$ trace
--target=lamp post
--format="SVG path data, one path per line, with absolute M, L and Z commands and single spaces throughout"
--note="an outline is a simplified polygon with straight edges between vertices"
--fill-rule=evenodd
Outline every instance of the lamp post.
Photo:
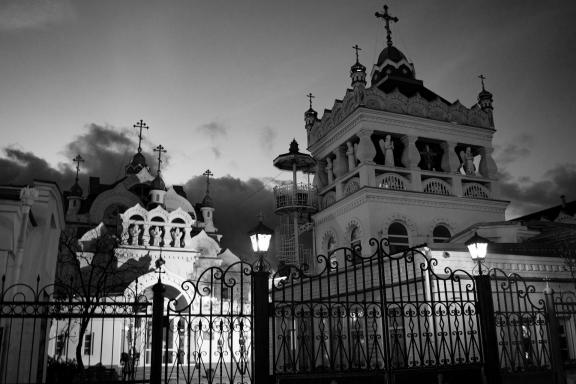
M 252 245 L 253 250 L 258 257 L 257 261 L 253 268 L 252 283 L 253 327 L 259 331 L 254 333 L 254 339 L 252 344 L 254 347 L 254 361 L 259 363 L 254 365 L 254 376 L 255 384 L 267 384 L 270 382 L 269 369 L 269 327 L 270 307 L 268 299 L 269 295 L 269 270 L 265 269 L 264 256 L 268 250 L 273 231 L 262 223 L 262 216 L 260 215 L 258 225 L 248 232 Z
M 267 252 L 268 251 L 272 235 L 273 235 L 274 231 L 262 223 L 262 216 L 260 216 L 258 225 L 254 228 L 248 232 L 251 242 L 254 253 L 258 256 L 258 260 L 256 264 L 256 268 L 260 271 L 262 271 L 264 261 L 264 257 Z
M 502 382 L 499 370 L 500 370 L 498 356 L 499 356 L 493 300 L 491 286 L 491 279 L 489 273 L 485 274 L 482 273 L 482 267 L 485 261 L 487 254 L 487 247 L 489 240 L 480 236 L 476 232 L 465 244 L 469 251 L 471 258 L 478 265 L 478 275 L 474 276 L 475 287 L 476 291 L 476 312 L 478 316 L 481 340 L 482 352 L 484 363 L 484 373 L 486 382 L 493 384 L 499 384 Z
M 475 233 L 475 235 L 465 242 L 470 254 L 473 261 L 477 263 L 479 269 L 478 274 L 482 277 L 482 266 L 485 261 L 487 253 L 487 246 L 489 242 L 488 239 L 482 237 Z

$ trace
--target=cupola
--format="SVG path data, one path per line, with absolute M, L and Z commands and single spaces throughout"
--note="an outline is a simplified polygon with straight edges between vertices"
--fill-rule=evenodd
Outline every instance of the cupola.
M 137 152 L 133 157 L 130 163 L 126 167 L 126 171 L 125 169 L 127 175 L 132 174 L 138 174 L 143 168 L 147 168 L 147 165 L 145 157 L 142 153 L 141 143 L 142 139 L 142 129 L 150 129 L 143 120 L 141 120 L 132 126 L 134 128 L 139 129 L 139 140 Z
M 353 88 L 360 87 L 366 87 L 366 67 L 362 65 L 359 61 L 358 51 L 362 49 L 356 44 L 353 48 L 356 52 L 356 60 L 355 64 L 351 66 L 350 72 L 350 76 L 352 81 L 351 84 Z
M 490 124 L 493 128 L 494 125 L 493 116 L 493 96 L 490 92 L 485 89 L 485 85 L 484 80 L 487 78 L 483 75 L 478 75 L 481 80 L 482 89 L 478 95 L 478 104 L 482 110 L 489 114 Z
M 76 172 L 75 183 L 71 187 L 67 196 L 68 202 L 67 215 L 69 216 L 77 214 L 79 210 L 82 201 L 83 191 L 79 184 L 79 175 L 80 163 L 85 161 L 79 154 L 72 160 L 77 163 L 76 165 Z
M 164 181 L 161 176 L 161 159 L 162 153 L 166 153 L 165 149 L 162 145 L 158 145 L 153 151 L 158 152 L 158 165 L 157 174 L 151 183 L 149 195 L 150 199 L 148 206 L 149 210 L 150 209 L 160 206 L 164 207 L 165 197 L 167 189 Z
M 310 130 L 315 122 L 316 122 L 318 114 L 312 107 L 312 99 L 315 97 L 310 92 L 307 96 L 309 99 L 309 108 L 305 113 L 304 115 L 305 119 L 305 127 L 309 134 Z
M 204 228 L 206 232 L 216 232 L 217 230 L 214 225 L 213 216 L 215 210 L 213 201 L 210 195 L 209 189 L 210 185 L 210 177 L 214 175 L 209 169 L 202 175 L 206 177 L 206 192 L 204 197 L 202 201 L 202 205 L 200 209 L 203 218 L 204 224 Z

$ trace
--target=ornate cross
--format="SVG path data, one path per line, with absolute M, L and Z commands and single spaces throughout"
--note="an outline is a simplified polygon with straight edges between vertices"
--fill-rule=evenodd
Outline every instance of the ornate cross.
M 166 153 L 167 152 L 163 146 L 162 145 L 158 145 L 154 150 L 156 152 L 158 152 L 158 168 L 157 173 L 160 174 L 160 170 L 162 159 L 161 161 L 161 157 L 162 153 Z
M 384 19 L 385 23 L 385 27 L 387 34 L 387 44 L 388 46 L 392 46 L 391 32 L 390 27 L 390 21 L 397 22 L 400 20 L 396 17 L 392 17 L 388 12 L 388 6 L 384 4 L 384 13 L 375 12 L 375 17 Z
M 481 80 L 482 88 L 483 91 L 485 91 L 485 87 L 484 80 L 487 78 L 482 74 L 478 76 Z
M 203 174 L 203 176 L 206 176 L 206 193 L 207 195 L 209 191 L 210 177 L 215 175 L 208 169 Z
M 142 152 L 141 144 L 142 138 L 142 129 L 149 129 L 149 127 L 144 123 L 142 119 L 140 121 L 133 125 L 133 128 L 135 128 L 139 129 L 139 134 L 138 136 L 139 138 L 138 153 Z
M 312 99 L 316 97 L 311 94 L 313 93 L 309 93 L 309 94 L 305 96 L 309 98 L 309 104 L 311 110 L 312 108 Z
M 72 160 L 77 163 L 76 168 L 76 184 L 78 181 L 78 177 L 79 173 L 80 165 L 81 162 L 85 162 L 85 161 L 79 154 Z
M 356 52 L 356 61 L 358 64 L 359 60 L 359 56 L 358 53 L 361 49 L 357 44 L 356 45 L 352 47 Z

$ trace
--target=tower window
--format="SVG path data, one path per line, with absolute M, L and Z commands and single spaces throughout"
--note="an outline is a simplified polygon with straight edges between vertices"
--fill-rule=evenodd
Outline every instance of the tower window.
M 400 223 L 396 222 L 390 225 L 388 229 L 388 235 L 390 254 L 394 254 L 405 250 L 409 248 L 409 239 L 407 230 L 405 226 Z
M 439 225 L 434 228 L 433 233 L 433 242 L 436 243 L 448 243 L 451 237 L 451 234 L 447 227 L 443 225 Z

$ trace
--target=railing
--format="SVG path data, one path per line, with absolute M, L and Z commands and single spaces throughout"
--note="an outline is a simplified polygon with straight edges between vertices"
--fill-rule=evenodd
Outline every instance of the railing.
M 305 209 L 313 211 L 318 210 L 318 203 L 317 190 L 314 186 L 302 183 L 298 183 L 295 190 L 292 183 L 287 185 L 276 186 L 274 189 L 274 194 L 276 210 L 295 208 Z

